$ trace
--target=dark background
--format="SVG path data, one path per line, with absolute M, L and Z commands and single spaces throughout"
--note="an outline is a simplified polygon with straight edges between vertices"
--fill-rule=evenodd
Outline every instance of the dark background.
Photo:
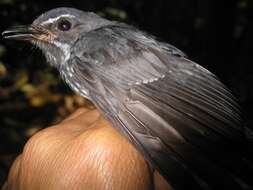
M 31 23 L 40 14 L 50 9 L 62 6 L 70 6 L 84 10 L 93 11 L 108 18 L 123 21 L 134 25 L 156 36 L 160 39 L 167 41 L 181 49 L 193 60 L 215 73 L 234 93 L 238 98 L 245 112 L 247 125 L 252 126 L 253 122 L 253 73 L 251 69 L 253 58 L 253 2 L 249 0 L 230 0 L 226 1 L 218 0 L 157 0 L 153 1 L 143 0 L 75 0 L 69 1 L 63 0 L 59 1 L 33 0 L 0 0 L 0 31 L 14 25 Z M 59 121 L 78 107 L 84 106 L 92 108 L 91 104 L 86 100 L 73 94 L 70 90 L 60 79 L 57 72 L 48 66 L 40 52 L 30 45 L 0 40 L 0 185 L 4 181 L 11 163 L 15 156 L 20 153 L 25 142 L 34 133 L 42 128 Z

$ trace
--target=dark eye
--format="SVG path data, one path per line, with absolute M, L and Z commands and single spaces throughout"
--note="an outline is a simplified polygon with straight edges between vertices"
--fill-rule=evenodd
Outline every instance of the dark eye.
M 70 30 L 72 25 L 71 24 L 68 20 L 63 20 L 59 21 L 57 26 L 59 30 L 63 31 L 67 31 Z

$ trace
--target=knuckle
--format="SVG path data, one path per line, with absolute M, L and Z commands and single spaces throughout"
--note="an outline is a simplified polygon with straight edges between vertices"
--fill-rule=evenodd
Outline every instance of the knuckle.
M 55 132 L 56 131 L 52 128 L 54 127 L 50 127 L 42 130 L 38 132 L 28 140 L 24 147 L 23 152 L 24 155 L 30 155 L 31 153 L 35 153 L 43 149 L 44 151 L 47 148 L 50 143 L 51 140 Z

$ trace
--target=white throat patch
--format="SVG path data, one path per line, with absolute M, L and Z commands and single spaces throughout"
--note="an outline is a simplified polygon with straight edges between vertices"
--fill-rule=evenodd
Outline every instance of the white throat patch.
M 68 61 L 70 57 L 70 52 L 71 54 L 70 49 L 70 45 L 66 44 L 67 43 L 62 43 L 55 41 L 52 43 L 59 48 L 63 53 L 64 54 L 63 61 L 64 63 Z

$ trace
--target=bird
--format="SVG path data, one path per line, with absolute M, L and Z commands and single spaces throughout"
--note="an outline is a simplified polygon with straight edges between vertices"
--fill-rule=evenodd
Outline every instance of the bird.
M 14 27 L 6 30 L 2 34 L 5 39 L 28 41 L 41 49 L 46 58 L 47 62 L 58 70 L 61 76 L 74 92 L 92 101 L 105 118 L 132 144 L 151 165 L 155 169 L 162 175 L 175 190 L 182 190 L 187 189 L 202 190 L 253 189 L 253 159 L 252 155 L 253 133 L 245 124 L 240 105 L 229 89 L 213 74 L 203 67 L 189 59 L 186 54 L 171 44 L 157 40 L 155 37 L 133 26 L 121 22 L 108 20 L 94 13 L 67 7 L 61 7 L 47 11 L 34 20 L 32 24 Z

